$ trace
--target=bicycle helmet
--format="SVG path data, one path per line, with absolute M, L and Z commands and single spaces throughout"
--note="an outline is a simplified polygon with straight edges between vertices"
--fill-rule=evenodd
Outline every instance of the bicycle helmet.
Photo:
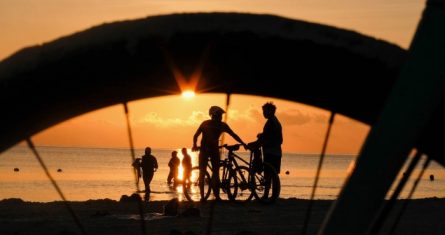
M 222 114 L 226 112 L 221 108 L 218 106 L 211 106 L 209 110 L 209 115 L 212 116 L 216 114 Z

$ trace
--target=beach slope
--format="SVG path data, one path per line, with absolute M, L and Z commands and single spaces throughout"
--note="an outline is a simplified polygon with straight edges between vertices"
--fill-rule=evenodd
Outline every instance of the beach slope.
M 295 199 L 281 199 L 272 205 L 264 205 L 254 202 L 244 204 L 240 203 L 222 202 L 215 203 L 211 201 L 204 203 L 195 203 L 183 202 L 179 204 L 179 216 L 167 216 L 163 215 L 167 201 L 155 201 L 144 204 L 146 234 L 188 234 L 206 234 L 208 229 L 213 234 L 300 234 L 303 225 L 309 200 Z M 50 202 L 46 203 L 30 202 L 25 202 L 19 199 L 5 199 L 0 202 L 0 234 L 82 234 L 63 202 Z M 138 203 L 133 201 L 122 202 L 106 199 L 69 203 L 79 219 L 87 234 L 142 234 Z M 442 219 L 445 212 L 445 199 L 432 198 L 411 200 L 397 227 L 396 234 L 445 234 L 445 224 Z M 316 234 L 333 200 L 315 200 L 310 219 L 308 234 Z M 395 218 L 394 213 L 387 220 L 382 232 L 388 232 Z M 403 201 L 398 201 L 393 212 L 397 212 Z

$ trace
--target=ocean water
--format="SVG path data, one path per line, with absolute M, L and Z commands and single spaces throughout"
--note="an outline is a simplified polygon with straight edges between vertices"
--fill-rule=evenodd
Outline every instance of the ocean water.
M 52 147 L 36 147 L 53 177 L 63 192 L 67 200 L 74 201 L 109 198 L 118 201 L 122 195 L 130 195 L 136 191 L 135 181 L 131 164 L 131 154 L 129 149 L 89 148 Z M 28 147 L 17 146 L 0 154 L 0 199 L 11 198 L 21 198 L 27 201 L 47 202 L 61 200 L 39 163 Z M 280 176 L 281 184 L 281 198 L 296 198 L 309 199 L 319 159 L 319 154 L 284 153 L 282 160 L 282 167 Z M 315 197 L 317 199 L 336 199 L 356 157 L 355 155 L 326 155 Z M 159 169 L 155 174 L 151 186 L 153 191 L 150 200 L 168 200 L 175 197 L 185 201 L 181 188 L 173 188 L 166 183 L 168 172 L 167 164 L 174 149 L 153 149 L 153 155 L 158 159 Z M 426 171 L 412 198 L 445 197 L 445 172 L 442 166 L 432 162 Z M 415 178 L 418 174 L 422 165 L 420 163 L 400 197 L 406 198 Z M 197 155 L 191 152 L 193 165 L 197 165 Z M 135 149 L 136 157 L 140 157 L 143 153 L 143 149 Z M 242 156 L 247 157 L 249 153 L 239 152 Z M 429 176 L 434 174 L 435 180 L 431 181 Z M 140 188 L 144 188 L 142 180 L 139 184 Z M 16 167 L 20 171 L 13 171 Z

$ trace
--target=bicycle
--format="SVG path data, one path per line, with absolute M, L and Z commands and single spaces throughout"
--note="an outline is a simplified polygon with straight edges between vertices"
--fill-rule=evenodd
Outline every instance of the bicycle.
M 261 152 L 259 156 L 255 156 L 255 151 L 261 151 L 260 149 L 251 149 L 249 161 L 248 162 L 234 152 L 239 150 L 240 144 L 236 144 L 234 145 L 225 145 L 221 146 L 228 150 L 227 156 L 225 160 L 227 162 L 224 166 L 230 167 L 235 174 L 238 191 L 234 191 L 237 198 L 244 202 L 250 201 L 253 197 L 262 203 L 267 204 L 273 203 L 279 196 L 281 188 L 279 176 L 273 167 L 269 163 L 261 161 Z M 237 161 L 241 161 L 245 165 L 240 165 Z M 266 179 L 270 176 L 270 180 Z
M 239 199 L 244 202 L 250 201 L 253 197 L 262 203 L 266 204 L 273 203 L 279 196 L 281 187 L 279 177 L 274 168 L 269 164 L 260 160 L 260 166 L 255 166 L 254 161 L 254 151 L 250 150 L 250 158 L 248 162 L 234 152 L 240 149 L 241 144 L 229 145 L 226 144 L 218 147 L 225 148 L 228 152 L 225 159 L 220 161 L 220 193 L 220 198 L 232 201 Z M 197 201 L 201 199 L 199 187 L 199 166 L 192 167 L 190 183 L 183 184 L 183 191 L 186 198 L 190 201 Z M 211 176 L 206 169 L 204 180 L 204 200 L 207 200 L 211 193 L 211 185 L 210 187 Z M 266 179 L 266 174 L 270 174 L 270 183 Z M 207 167 L 212 172 L 212 166 L 208 163 Z M 240 165 L 238 160 L 245 164 Z
M 192 201 L 207 200 L 210 196 L 212 190 L 211 183 L 212 178 L 210 173 L 206 170 L 204 177 L 203 188 L 203 197 L 201 197 L 200 188 L 199 173 L 200 171 L 199 166 L 193 166 L 190 175 L 190 179 L 185 179 L 183 186 L 183 192 L 188 201 Z M 219 188 L 220 192 L 219 195 L 222 200 L 228 200 L 233 201 L 235 200 L 238 188 L 235 175 L 233 170 L 229 162 L 225 160 L 220 161 L 219 174 Z M 212 167 L 209 160 L 207 164 L 207 168 L 212 172 Z

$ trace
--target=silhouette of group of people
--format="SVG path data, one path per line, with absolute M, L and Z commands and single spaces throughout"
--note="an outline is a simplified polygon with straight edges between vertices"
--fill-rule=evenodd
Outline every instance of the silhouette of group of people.
M 222 116 L 225 112 L 222 108 L 215 106 L 210 107 L 209 112 L 211 119 L 202 122 L 193 137 L 193 144 L 192 151 L 200 150 L 199 157 L 199 164 L 200 172 L 199 176 L 201 201 L 205 201 L 203 193 L 204 193 L 204 176 L 209 159 L 212 167 L 212 172 L 211 183 L 215 199 L 216 200 L 221 200 L 219 193 L 219 166 L 220 162 L 219 145 L 219 138 L 223 132 L 227 133 L 242 145 L 246 150 L 254 147 L 257 148 L 262 147 L 263 149 L 264 161 L 270 164 L 279 174 L 280 170 L 282 153 L 281 146 L 283 141 L 282 132 L 282 126 L 275 115 L 276 107 L 273 103 L 269 102 L 262 106 L 263 116 L 267 119 L 262 132 L 257 135 L 257 140 L 247 145 L 227 124 L 222 121 Z M 270 172 L 265 171 L 266 191 L 269 190 L 267 182 L 270 182 Z M 198 137 L 202 134 L 200 148 L 198 148 L 197 143 Z
M 145 187 L 145 191 L 148 195 L 151 192 L 150 185 L 154 175 L 158 168 L 158 163 L 156 157 L 151 154 L 151 148 L 146 146 L 145 150 L 145 154 L 139 158 L 136 158 L 132 165 L 137 173 L 137 177 L 140 178 L 142 177 Z M 171 158 L 168 164 L 170 170 L 167 179 L 167 183 L 176 185 L 180 182 L 179 177 L 179 168 L 181 161 L 178 156 L 178 152 L 174 150 L 171 154 Z M 192 164 L 191 157 L 188 153 L 186 148 L 182 148 L 181 152 L 183 156 L 182 162 L 183 172 L 183 179 L 185 180 L 190 178 L 192 168 Z
M 194 134 L 192 151 L 199 151 L 199 185 L 201 197 L 201 201 L 204 201 L 204 177 L 209 160 L 212 167 L 211 185 L 215 200 L 221 200 L 219 193 L 219 174 L 220 160 L 219 143 L 220 137 L 223 132 L 227 133 L 234 139 L 240 143 L 246 150 L 261 147 L 263 151 L 264 161 L 268 163 L 275 168 L 276 172 L 280 174 L 282 152 L 281 147 L 283 141 L 281 124 L 275 115 L 276 107 L 271 101 L 262 105 L 263 116 L 267 119 L 262 132 L 257 135 L 257 140 L 247 144 L 230 128 L 228 124 L 222 121 L 222 117 L 225 112 L 223 109 L 217 106 L 211 106 L 209 110 L 209 115 L 211 119 L 203 121 Z M 156 159 L 151 153 L 151 148 L 147 147 L 143 156 L 135 160 L 133 164 L 139 177 L 141 176 L 141 169 L 146 193 L 151 193 L 150 186 L 154 173 L 158 168 L 158 164 Z M 176 185 L 179 181 L 178 176 L 180 161 L 177 150 L 171 153 L 171 158 L 168 164 L 170 170 L 167 179 L 167 183 Z M 183 157 L 182 161 L 183 173 L 183 180 L 189 179 L 192 168 L 192 160 L 185 147 L 181 149 Z M 270 182 L 270 173 L 265 171 L 265 180 Z M 201 137 L 200 147 L 196 144 L 200 135 Z M 266 191 L 269 190 L 266 184 Z
M 171 155 L 171 158 L 168 164 L 169 168 L 169 173 L 167 179 L 167 183 L 170 184 L 176 185 L 180 183 L 179 176 L 179 169 L 181 160 L 177 157 L 178 153 L 177 151 L 173 151 Z M 190 177 L 191 172 L 192 168 L 192 164 L 191 157 L 188 153 L 186 148 L 181 148 L 181 152 L 183 156 L 182 162 L 183 172 L 183 181 L 188 180 Z

